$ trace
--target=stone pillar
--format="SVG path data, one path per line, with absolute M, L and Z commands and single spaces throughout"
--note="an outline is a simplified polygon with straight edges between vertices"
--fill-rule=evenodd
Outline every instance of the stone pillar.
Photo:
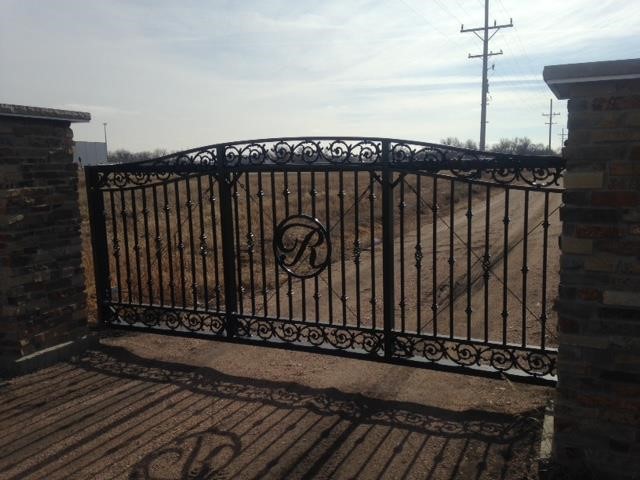
M 568 138 L 563 152 L 567 165 L 564 181 L 564 206 L 561 212 L 563 231 L 560 243 L 562 252 L 560 269 L 558 386 L 555 405 L 554 456 L 556 466 L 573 478 L 640 478 L 640 59 L 551 66 L 544 68 L 544 80 L 559 99 L 568 99 Z
M 88 122 L 91 116 L 86 113 L 14 105 L 0 104 L 0 373 L 6 375 L 20 373 L 45 365 L 76 351 L 86 336 L 86 302 L 81 250 L 80 217 L 78 202 L 78 172 L 72 156 L 73 137 L 70 122 Z

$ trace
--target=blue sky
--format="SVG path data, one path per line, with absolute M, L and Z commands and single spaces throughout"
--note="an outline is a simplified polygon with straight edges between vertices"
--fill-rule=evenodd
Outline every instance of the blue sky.
M 0 17 L 0 102 L 54 107 L 89 111 L 93 118 L 91 124 L 74 126 L 75 140 L 102 140 L 102 123 L 107 121 L 109 148 L 176 150 L 223 141 L 273 136 L 320 135 L 353 135 L 388 136 L 436 142 L 447 136 L 479 140 L 481 59 L 467 59 L 467 53 L 481 53 L 481 42 L 472 34 L 459 34 L 461 22 L 467 27 L 479 26 L 483 18 L 483 0 L 330 0 L 144 1 L 0 0 L 3 13 Z M 493 143 L 503 137 L 526 136 L 546 144 L 547 134 L 544 117 L 551 95 L 541 77 L 545 65 L 638 57 L 640 32 L 636 2 L 615 0 L 491 0 L 490 18 L 506 24 L 512 16 L 515 27 L 498 31 L 490 46 L 505 53 L 491 58 L 489 119 L 486 142 Z M 559 148 L 561 127 L 566 124 L 565 102 L 558 102 L 553 144 Z

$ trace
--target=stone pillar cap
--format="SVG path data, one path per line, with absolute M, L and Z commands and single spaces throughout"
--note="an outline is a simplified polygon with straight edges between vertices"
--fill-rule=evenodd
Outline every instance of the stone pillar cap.
M 543 72 L 543 78 L 549 87 L 558 99 L 566 99 L 570 97 L 569 92 L 572 86 L 579 84 L 606 82 L 640 79 L 640 59 L 625 59 L 625 60 L 593 62 L 545 66 Z
M 75 123 L 80 122 L 89 122 L 91 119 L 91 113 L 58 109 L 8 104 L 0 103 L 0 117 L 19 117 L 37 119 L 43 119 L 55 121 L 71 122 Z

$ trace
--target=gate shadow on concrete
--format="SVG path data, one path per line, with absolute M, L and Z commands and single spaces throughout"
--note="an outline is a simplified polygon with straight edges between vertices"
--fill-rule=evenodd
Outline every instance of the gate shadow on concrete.
M 214 369 L 142 358 L 120 347 L 102 346 L 74 362 L 62 364 L 14 381 L 0 389 L 0 477 L 9 479 L 48 478 L 214 479 L 221 478 L 443 478 L 536 478 L 536 458 L 542 414 L 538 409 L 517 416 L 476 410 L 459 412 L 412 403 L 386 401 L 332 389 L 315 389 L 296 383 L 279 382 L 227 375 Z

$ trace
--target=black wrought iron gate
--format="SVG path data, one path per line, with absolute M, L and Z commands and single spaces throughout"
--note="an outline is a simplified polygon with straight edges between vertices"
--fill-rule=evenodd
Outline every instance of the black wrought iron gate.
M 372 138 L 289 138 L 239 142 L 203 147 L 143 162 L 85 167 L 91 223 L 99 317 L 106 326 L 263 344 L 494 375 L 504 373 L 518 378 L 553 383 L 556 365 L 555 320 L 550 296 L 557 290 L 558 253 L 554 243 L 559 229 L 561 158 L 493 154 L 419 142 Z

